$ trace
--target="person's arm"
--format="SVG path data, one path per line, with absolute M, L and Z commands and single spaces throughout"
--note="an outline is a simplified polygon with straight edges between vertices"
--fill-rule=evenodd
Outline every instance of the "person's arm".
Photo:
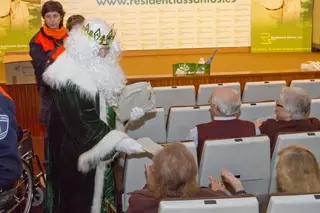
M 32 61 L 31 62 L 35 70 L 35 74 L 37 79 L 42 79 L 42 75 L 47 67 L 53 62 L 52 58 L 48 55 L 46 53 L 43 49 L 41 44 L 36 41 L 37 38 L 36 37 L 32 39 L 29 44 L 30 49 L 29 53 L 32 59 Z
M 22 140 L 24 132 L 23 134 L 23 130 L 19 124 L 17 126 L 17 131 L 16 129 L 17 135 L 17 140 L 18 142 Z
M 63 87 L 58 90 L 52 90 L 52 97 L 60 113 L 66 128 L 69 133 L 74 139 L 76 143 L 75 150 L 80 155 L 78 165 L 81 172 L 86 172 L 95 167 L 99 161 L 109 159 L 111 158 L 115 151 L 121 151 L 129 154 L 142 151 L 140 144 L 128 137 L 125 133 L 115 130 L 111 130 L 106 123 L 101 120 L 93 102 L 94 101 L 89 100 L 79 91 L 77 86 L 71 86 L 67 87 Z
M 1 156 L 10 156 L 10 161 L 5 161 L 7 164 L 5 168 L 0 168 L 0 181 L 2 184 L 6 183 L 10 184 L 19 179 L 22 170 L 22 166 L 20 157 L 18 151 L 17 128 L 17 123 L 15 113 L 15 105 L 13 101 L 1 93 L 0 94 L 0 140 Z

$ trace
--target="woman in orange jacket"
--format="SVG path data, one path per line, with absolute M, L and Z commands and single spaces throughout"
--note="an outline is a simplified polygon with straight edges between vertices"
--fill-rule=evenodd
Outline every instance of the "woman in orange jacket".
M 42 75 L 46 69 L 63 50 L 63 41 L 67 36 L 67 31 L 63 25 L 63 20 L 65 13 L 62 6 L 60 2 L 56 1 L 48 1 L 42 6 L 41 14 L 44 20 L 44 24 L 31 40 L 29 44 L 30 48 L 30 55 L 32 59 L 32 63 L 34 68 L 37 82 L 38 89 L 40 94 L 40 123 L 46 128 L 49 118 L 52 101 L 48 93 L 48 88 L 46 84 L 42 81 Z

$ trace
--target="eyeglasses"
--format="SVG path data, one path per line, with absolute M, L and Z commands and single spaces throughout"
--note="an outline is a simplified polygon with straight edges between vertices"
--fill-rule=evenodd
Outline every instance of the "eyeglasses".
M 284 108 L 284 106 L 280 104 L 279 103 L 277 100 L 276 105 L 278 107 Z
M 210 99 L 209 98 L 208 103 L 211 107 L 215 106 L 215 103 L 214 105 Z

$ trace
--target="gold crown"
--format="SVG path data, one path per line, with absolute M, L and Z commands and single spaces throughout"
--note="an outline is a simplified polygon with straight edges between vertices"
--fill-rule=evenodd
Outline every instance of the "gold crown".
M 88 22 L 86 25 L 82 27 L 82 31 L 90 37 L 88 38 L 90 38 L 96 41 L 101 45 L 110 45 L 114 39 L 116 35 L 116 30 L 114 30 L 114 24 L 112 24 L 111 29 L 107 35 L 102 33 L 101 29 L 99 28 L 94 31 L 93 29 L 90 29 L 90 25 Z

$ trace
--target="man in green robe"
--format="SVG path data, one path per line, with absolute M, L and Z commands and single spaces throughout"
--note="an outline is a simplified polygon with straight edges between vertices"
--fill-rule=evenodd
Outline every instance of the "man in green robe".
M 126 80 L 117 60 L 119 53 L 119 47 L 114 40 L 115 30 L 100 19 L 88 19 L 81 29 L 72 30 L 65 42 L 65 50 L 52 65 L 50 65 L 43 75 L 44 82 L 49 85 L 52 98 L 54 102 L 47 131 L 46 144 L 46 154 L 48 161 L 47 169 L 46 198 L 46 213 L 94 213 L 107 212 L 105 202 L 115 205 L 114 184 L 112 169 L 112 156 L 117 152 L 123 152 L 129 154 L 143 152 L 140 143 L 130 138 L 123 132 L 115 130 L 115 114 L 114 109 L 125 86 Z M 130 115 L 129 121 L 138 119 L 144 115 L 143 109 L 135 107 Z

